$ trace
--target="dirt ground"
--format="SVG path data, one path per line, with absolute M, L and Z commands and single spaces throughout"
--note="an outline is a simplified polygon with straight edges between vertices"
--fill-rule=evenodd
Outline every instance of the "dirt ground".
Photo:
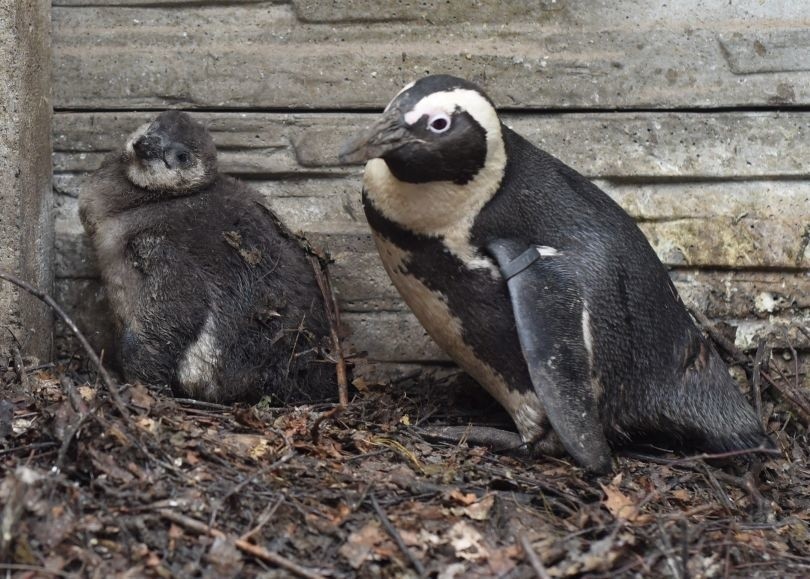
M 810 469 L 807 462 L 808 434 L 790 410 L 765 390 L 763 412 L 783 457 L 719 467 L 702 459 L 642 449 L 647 458 L 619 455 L 613 476 L 591 478 L 565 460 L 546 459 L 526 461 L 474 447 L 430 442 L 420 429 L 428 424 L 505 423 L 495 404 L 466 380 L 425 376 L 386 385 L 359 383 L 347 412 L 323 422 L 317 442 L 311 428 L 331 404 L 294 408 L 230 407 L 180 400 L 140 385 L 121 388 L 127 417 L 115 408 L 93 373 L 72 364 L 0 371 L 0 503 L 0 567 L 11 577 L 288 577 L 571 577 L 810 577 Z

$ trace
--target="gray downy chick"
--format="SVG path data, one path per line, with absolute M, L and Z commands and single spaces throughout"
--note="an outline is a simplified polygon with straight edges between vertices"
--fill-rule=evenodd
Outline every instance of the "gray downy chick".
M 88 180 L 79 197 L 81 220 L 93 246 L 115 318 L 125 379 L 172 386 L 177 394 L 215 402 L 254 401 L 268 393 L 282 402 L 303 402 L 334 397 L 334 366 L 323 361 L 323 348 L 328 344 L 329 328 L 316 278 L 302 246 L 261 202 L 260 196 L 237 180 L 218 172 L 216 148 L 208 131 L 184 112 L 168 111 L 134 131 L 122 151 L 111 154 Z

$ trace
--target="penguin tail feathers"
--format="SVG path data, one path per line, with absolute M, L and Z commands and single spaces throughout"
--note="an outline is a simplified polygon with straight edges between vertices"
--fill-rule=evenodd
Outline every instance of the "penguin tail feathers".
M 733 455 L 740 451 L 751 451 L 756 452 L 760 451 L 765 454 L 779 454 L 778 447 L 770 437 L 760 429 L 758 430 L 742 431 L 738 431 L 725 436 L 712 436 L 706 437 L 704 446 L 706 451 L 715 454 L 724 454 Z M 747 454 L 747 452 L 740 452 L 740 454 Z
M 777 447 L 773 440 L 766 434 L 756 413 L 728 372 L 722 361 L 714 353 L 703 372 L 689 372 L 683 383 L 685 396 L 681 399 L 675 423 L 680 423 L 683 433 L 705 452 L 716 454 L 748 454 L 742 451 L 759 451 L 772 454 L 777 453 Z

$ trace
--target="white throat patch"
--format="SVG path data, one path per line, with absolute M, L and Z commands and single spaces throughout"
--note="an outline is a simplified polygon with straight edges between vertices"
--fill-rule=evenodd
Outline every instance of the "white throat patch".
M 433 237 L 442 237 L 446 246 L 469 268 L 488 268 L 497 274 L 497 268 L 492 261 L 479 255 L 470 244 L 470 232 L 475 218 L 483 207 L 496 193 L 502 180 L 506 164 L 506 156 L 499 118 L 495 109 L 480 93 L 465 88 L 431 94 L 422 99 L 405 116 L 406 123 L 413 124 L 423 117 L 441 113 L 451 116 L 456 109 L 463 109 L 485 130 L 487 149 L 484 165 L 471 181 L 461 186 L 448 180 L 417 184 L 399 181 L 390 171 L 384 160 L 375 158 L 366 164 L 364 183 L 368 195 L 376 207 L 386 218 L 416 233 Z
M 160 160 L 145 162 L 138 159 L 134 150 L 134 143 L 149 130 L 151 123 L 145 123 L 133 132 L 128 139 L 125 146 L 126 164 L 126 173 L 129 180 L 137 186 L 148 190 L 171 191 L 183 192 L 191 190 L 205 182 L 206 176 L 205 169 L 201 160 L 197 158 L 194 164 L 187 169 L 175 170 L 170 169 Z

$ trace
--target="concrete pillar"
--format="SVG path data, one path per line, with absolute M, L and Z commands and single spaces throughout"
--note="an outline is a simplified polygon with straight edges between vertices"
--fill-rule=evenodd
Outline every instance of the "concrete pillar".
M 51 173 L 51 49 L 50 0 L 0 0 L 0 267 L 50 292 L 53 281 L 52 261 L 53 233 Z M 12 345 L 19 341 L 22 353 L 44 359 L 49 359 L 52 339 L 52 314 L 42 303 L 0 280 L 0 364 L 9 358 Z

